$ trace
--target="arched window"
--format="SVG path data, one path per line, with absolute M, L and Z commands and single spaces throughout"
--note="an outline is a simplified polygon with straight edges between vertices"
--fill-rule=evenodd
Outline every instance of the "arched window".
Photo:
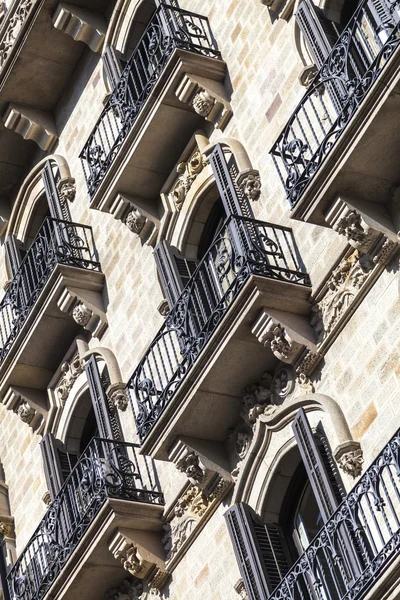
M 46 477 L 51 498 L 54 499 L 75 466 L 80 456 L 85 450 L 94 436 L 113 442 L 123 441 L 123 434 L 117 407 L 110 402 L 107 397 L 107 391 L 110 386 L 110 379 L 107 366 L 104 362 L 98 363 L 93 353 L 88 359 L 85 366 L 85 370 L 88 382 L 88 389 L 80 397 L 73 416 L 65 444 L 55 438 L 53 434 L 49 433 L 44 436 L 41 442 L 42 453 Z
M 340 503 L 344 495 L 344 490 L 338 475 L 327 440 L 322 428 L 313 433 L 303 408 L 297 414 L 293 423 L 293 429 L 297 444 L 288 454 L 272 485 L 270 503 L 275 504 L 274 513 L 279 516 L 275 521 L 263 519 L 245 504 L 238 504 L 231 507 L 225 515 L 238 563 L 250 600 L 268 597 L 286 574 L 290 567 L 306 551 L 312 540 Z M 334 585 L 330 586 L 332 572 L 338 567 L 329 551 L 323 552 L 319 560 L 319 574 L 324 597 L 337 600 L 338 596 Z M 342 541 L 343 547 L 335 550 L 345 558 L 343 570 L 347 568 L 346 561 L 351 560 L 352 551 L 345 534 Z M 304 588 L 297 591 L 305 597 L 313 597 L 306 577 L 303 582 Z M 266 514 L 273 512 L 267 508 Z

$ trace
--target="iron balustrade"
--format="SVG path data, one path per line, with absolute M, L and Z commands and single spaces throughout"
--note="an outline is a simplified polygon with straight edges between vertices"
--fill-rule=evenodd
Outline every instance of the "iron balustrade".
M 45 220 L 21 263 L 0 303 L 0 364 L 5 358 L 28 317 L 51 274 L 57 264 L 68 265 L 84 269 L 100 271 L 100 265 L 96 258 L 93 235 L 90 227 L 48 217 Z
M 175 49 L 185 50 L 208 57 L 219 58 L 221 54 L 217 49 L 207 18 L 179 8 L 161 4 L 156 10 L 122 73 L 118 82 L 80 155 L 90 197 L 94 195 L 118 153 L 121 146 L 164 70 Z
M 388 62 L 400 44 L 400 3 L 396 0 L 380 0 L 379 5 L 373 0 L 363 0 L 341 35 L 339 39 L 298 105 L 271 150 L 271 154 L 292 208 L 298 203 L 304 191 L 329 155 L 337 141 L 343 133 Z
M 10 597 L 14 600 L 41 600 L 47 593 L 108 499 L 113 498 L 143 503 L 164 504 L 163 495 L 159 490 L 150 464 L 150 460 L 138 454 L 136 444 L 98 438 L 93 438 L 73 469 L 25 548 L 7 576 L 7 581 Z
M 209 249 L 200 262 L 185 288 L 127 384 L 134 402 L 133 410 L 140 439 L 144 440 L 154 425 L 202 351 L 251 275 L 258 275 L 271 279 L 309 286 L 309 278 L 302 266 L 295 245 L 291 229 L 243 217 L 231 215 L 225 222 Z
M 316 600 L 352 600 L 364 596 L 400 552 L 400 430 L 398 430 L 322 528 L 299 559 L 295 563 L 269 597 L 269 600 L 304 600 L 310 598 Z

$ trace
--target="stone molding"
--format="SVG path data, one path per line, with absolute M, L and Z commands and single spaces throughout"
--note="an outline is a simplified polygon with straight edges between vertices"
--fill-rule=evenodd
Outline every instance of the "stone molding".
M 61 371 L 63 375 L 60 381 L 55 390 L 58 397 L 62 406 L 64 406 L 66 401 L 73 386 L 75 382 L 79 376 L 84 370 L 84 364 L 79 355 L 75 355 L 69 362 L 67 361 L 63 363 L 61 367 Z
M 232 115 L 232 110 L 227 98 L 223 84 L 219 82 L 207 78 L 199 77 L 189 74 L 185 74 L 176 89 L 175 93 L 178 99 L 192 107 L 197 113 L 211 123 L 218 129 L 224 130 Z
M 52 116 L 49 112 L 31 107 L 11 103 L 8 107 L 3 117 L 5 127 L 14 131 L 20 135 L 26 140 L 33 140 L 43 151 L 51 152 L 58 139 L 56 127 Z
M 83 42 L 90 47 L 93 52 L 100 52 L 104 43 L 106 28 L 106 24 L 102 16 L 98 13 L 62 2 L 58 6 L 53 17 L 52 21 L 55 28 L 71 36 L 74 40 Z

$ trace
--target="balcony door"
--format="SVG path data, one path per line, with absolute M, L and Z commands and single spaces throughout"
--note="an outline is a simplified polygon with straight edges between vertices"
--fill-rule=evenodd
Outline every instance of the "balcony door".
M 91 355 L 85 364 L 85 369 L 88 381 L 90 398 L 81 397 L 76 409 L 77 413 L 71 420 L 71 424 L 78 423 L 73 431 L 69 432 L 69 436 L 75 440 L 75 448 L 66 449 L 62 443 L 51 433 L 46 434 L 40 443 L 48 488 L 52 500 L 55 498 L 69 476 L 90 442 L 94 436 L 113 442 L 123 441 L 123 434 L 117 408 L 107 399 L 107 390 L 110 384 L 107 365 L 104 365 L 101 371 L 94 355 Z M 118 448 L 118 456 L 113 456 L 114 462 L 124 461 L 123 448 Z M 106 442 L 102 442 L 101 450 L 105 457 L 110 450 Z M 115 445 L 112 450 L 115 454 Z
M 221 230 L 223 223 L 231 216 L 252 218 L 253 214 L 250 204 L 237 188 L 235 181 L 238 171 L 233 152 L 228 157 L 221 145 L 217 144 L 209 157 L 218 193 L 218 197 L 210 211 L 199 242 L 196 258 L 186 257 L 166 240 L 161 241 L 155 248 L 154 254 L 161 285 L 170 309 L 174 307 L 180 296 L 195 272 L 200 262 L 208 262 L 213 272 L 212 281 L 208 281 L 210 276 L 206 274 L 207 269 L 203 269 L 195 292 L 193 296 L 195 304 L 194 308 L 207 313 L 208 309 L 202 306 L 209 296 L 210 301 L 217 293 L 216 300 L 220 296 L 226 285 L 216 281 L 222 278 L 217 275 L 218 269 L 222 274 L 221 263 L 227 251 L 227 245 L 232 246 L 238 251 L 248 233 L 247 229 L 234 221 L 227 224 L 224 234 L 224 241 L 218 244 L 217 235 Z M 215 240 L 217 244 L 213 251 L 211 248 Z

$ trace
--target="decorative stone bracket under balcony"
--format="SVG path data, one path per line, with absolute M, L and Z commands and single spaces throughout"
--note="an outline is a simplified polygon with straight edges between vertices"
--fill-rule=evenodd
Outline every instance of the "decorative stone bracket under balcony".
M 89 330 L 95 335 L 100 335 L 106 325 L 106 320 L 102 297 L 104 278 L 97 260 L 91 228 L 77 224 L 47 217 L 11 282 L 0 304 L 0 393 L 3 397 L 10 387 L 24 385 L 25 390 L 31 388 L 37 391 L 45 390 L 58 365 L 81 327 Z
M 162 516 L 164 499 L 155 482 L 155 478 L 149 461 L 137 454 L 138 445 L 94 438 L 82 455 L 48 510 L 25 548 L 19 556 L 7 577 L 10 597 L 22 600 L 41 600 L 45 598 L 72 600 L 79 598 L 95 600 L 102 599 L 109 588 L 117 588 L 130 573 L 137 577 L 146 576 L 150 564 L 163 568 L 163 549 L 161 543 Z
M 230 107 L 223 83 L 226 73 L 226 65 L 221 59 L 206 18 L 187 11 L 166 5 L 159 5 L 132 55 L 91 134 L 80 156 L 85 174 L 92 207 L 108 213 L 118 194 L 139 199 L 139 204 L 157 208 L 160 190 L 194 131 L 207 119 L 218 127 L 224 127 L 231 113 Z
M 398 157 L 400 149 L 400 77 L 399 72 L 400 50 L 400 17 L 397 4 L 389 0 L 382 0 L 380 12 L 376 10 L 373 0 L 363 0 L 328 57 L 308 88 L 273 147 L 271 152 L 292 210 L 292 217 L 326 226 L 324 215 L 338 194 L 364 201 L 390 205 L 394 186 L 399 186 Z
M 308 314 L 310 310 L 310 291 L 309 280 L 296 251 L 291 229 L 237 216 L 231 216 L 223 226 L 159 331 L 135 371 L 128 385 L 134 402 L 137 428 L 143 444 L 143 452 L 160 459 L 171 460 L 168 455 L 173 442 L 178 435 L 211 440 L 217 442 L 225 440 L 229 429 L 234 426 L 239 412 L 242 391 L 266 370 L 273 369 L 278 360 L 268 345 L 262 346 L 250 330 L 261 309 L 290 313 L 295 316 Z

